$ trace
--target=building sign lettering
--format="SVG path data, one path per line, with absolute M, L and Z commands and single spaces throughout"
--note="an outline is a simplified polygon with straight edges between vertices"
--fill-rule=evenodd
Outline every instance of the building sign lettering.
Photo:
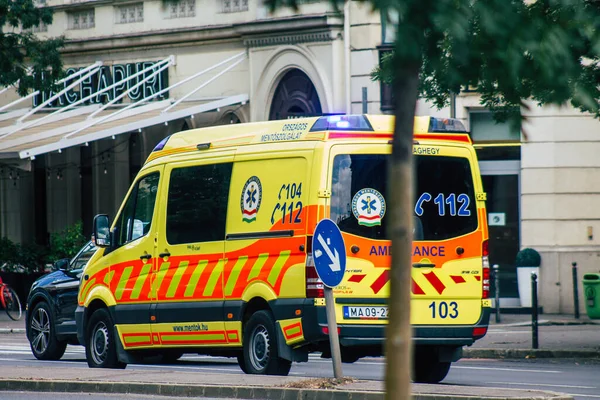
M 126 81 L 123 80 L 157 63 L 153 61 L 145 62 L 122 64 L 117 64 L 110 66 L 102 66 L 98 71 L 69 90 L 51 103 L 46 107 L 64 107 L 92 95 L 83 104 L 87 105 L 100 103 L 105 104 L 111 101 L 129 89 L 133 89 L 126 95 L 115 103 L 122 103 L 125 98 L 130 102 L 135 102 L 152 95 L 168 87 L 168 68 L 150 78 L 145 82 L 136 87 L 135 86 L 156 71 L 150 70 Z M 52 92 L 43 92 L 33 97 L 33 106 L 36 107 L 56 94 Z M 67 76 L 63 88 L 65 88 L 86 74 L 72 78 L 67 78 L 83 68 L 69 68 L 65 71 Z M 169 93 L 165 92 L 152 100 L 163 100 L 169 97 Z M 120 81 L 123 81 L 107 91 L 99 93 L 104 89 Z

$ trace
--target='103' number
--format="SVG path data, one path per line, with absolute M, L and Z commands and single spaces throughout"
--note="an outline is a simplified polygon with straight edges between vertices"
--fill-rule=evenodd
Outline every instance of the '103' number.
M 439 318 L 444 319 L 448 317 L 453 319 L 457 318 L 459 314 L 457 302 L 452 302 L 448 303 L 444 301 L 438 302 L 433 301 L 428 308 L 431 309 L 432 317 L 434 319 Z

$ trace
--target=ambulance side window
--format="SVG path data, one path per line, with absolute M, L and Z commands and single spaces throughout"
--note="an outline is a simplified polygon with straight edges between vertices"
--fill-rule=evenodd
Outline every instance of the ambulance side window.
M 220 241 L 225 239 L 225 228 L 228 199 L 232 168 L 232 163 L 186 167 L 173 169 L 171 173 L 168 196 L 166 218 L 166 236 L 168 243 L 172 245 L 190 243 Z
M 129 242 L 137 239 L 145 235 L 150 231 L 157 193 L 159 180 L 159 173 L 151 173 L 138 181 L 126 202 L 121 214 L 118 219 L 115 225 L 116 229 L 116 247 L 119 247 Z

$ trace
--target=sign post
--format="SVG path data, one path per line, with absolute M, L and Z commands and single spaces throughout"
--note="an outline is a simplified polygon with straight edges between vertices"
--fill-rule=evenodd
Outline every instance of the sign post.
M 345 272 L 346 264 L 346 253 L 344 241 L 341 232 L 336 224 L 331 219 L 323 219 L 316 225 L 312 244 L 314 264 L 319 278 L 323 281 L 324 287 L 329 336 L 334 373 L 335 379 L 340 379 L 343 375 L 342 371 L 340 345 L 336 319 L 335 306 L 332 288 L 336 287 L 342 280 Z

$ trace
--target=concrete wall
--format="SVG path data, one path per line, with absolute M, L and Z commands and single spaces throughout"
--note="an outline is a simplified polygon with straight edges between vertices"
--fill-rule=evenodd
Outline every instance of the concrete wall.
M 526 135 L 522 143 L 521 228 L 522 246 L 536 248 L 542 255 L 542 267 L 540 271 L 541 298 L 545 311 L 571 313 L 574 308 L 571 262 L 577 262 L 581 312 L 586 312 L 581 280 L 585 272 L 600 272 L 600 210 L 598 206 L 600 199 L 600 159 L 597 154 L 600 149 L 600 122 L 591 115 L 582 113 L 569 106 L 541 108 L 530 102 L 529 111 L 522 110 L 527 122 L 523 125 L 523 131 Z
M 381 44 L 382 36 L 381 17 L 379 12 L 372 12 L 372 6 L 368 3 L 352 2 L 350 25 L 351 65 L 351 113 L 363 113 L 362 98 L 362 87 L 367 88 L 367 106 L 368 113 L 376 114 L 380 113 L 380 86 L 378 82 L 372 81 L 370 74 L 379 62 L 379 52 L 376 47 Z

